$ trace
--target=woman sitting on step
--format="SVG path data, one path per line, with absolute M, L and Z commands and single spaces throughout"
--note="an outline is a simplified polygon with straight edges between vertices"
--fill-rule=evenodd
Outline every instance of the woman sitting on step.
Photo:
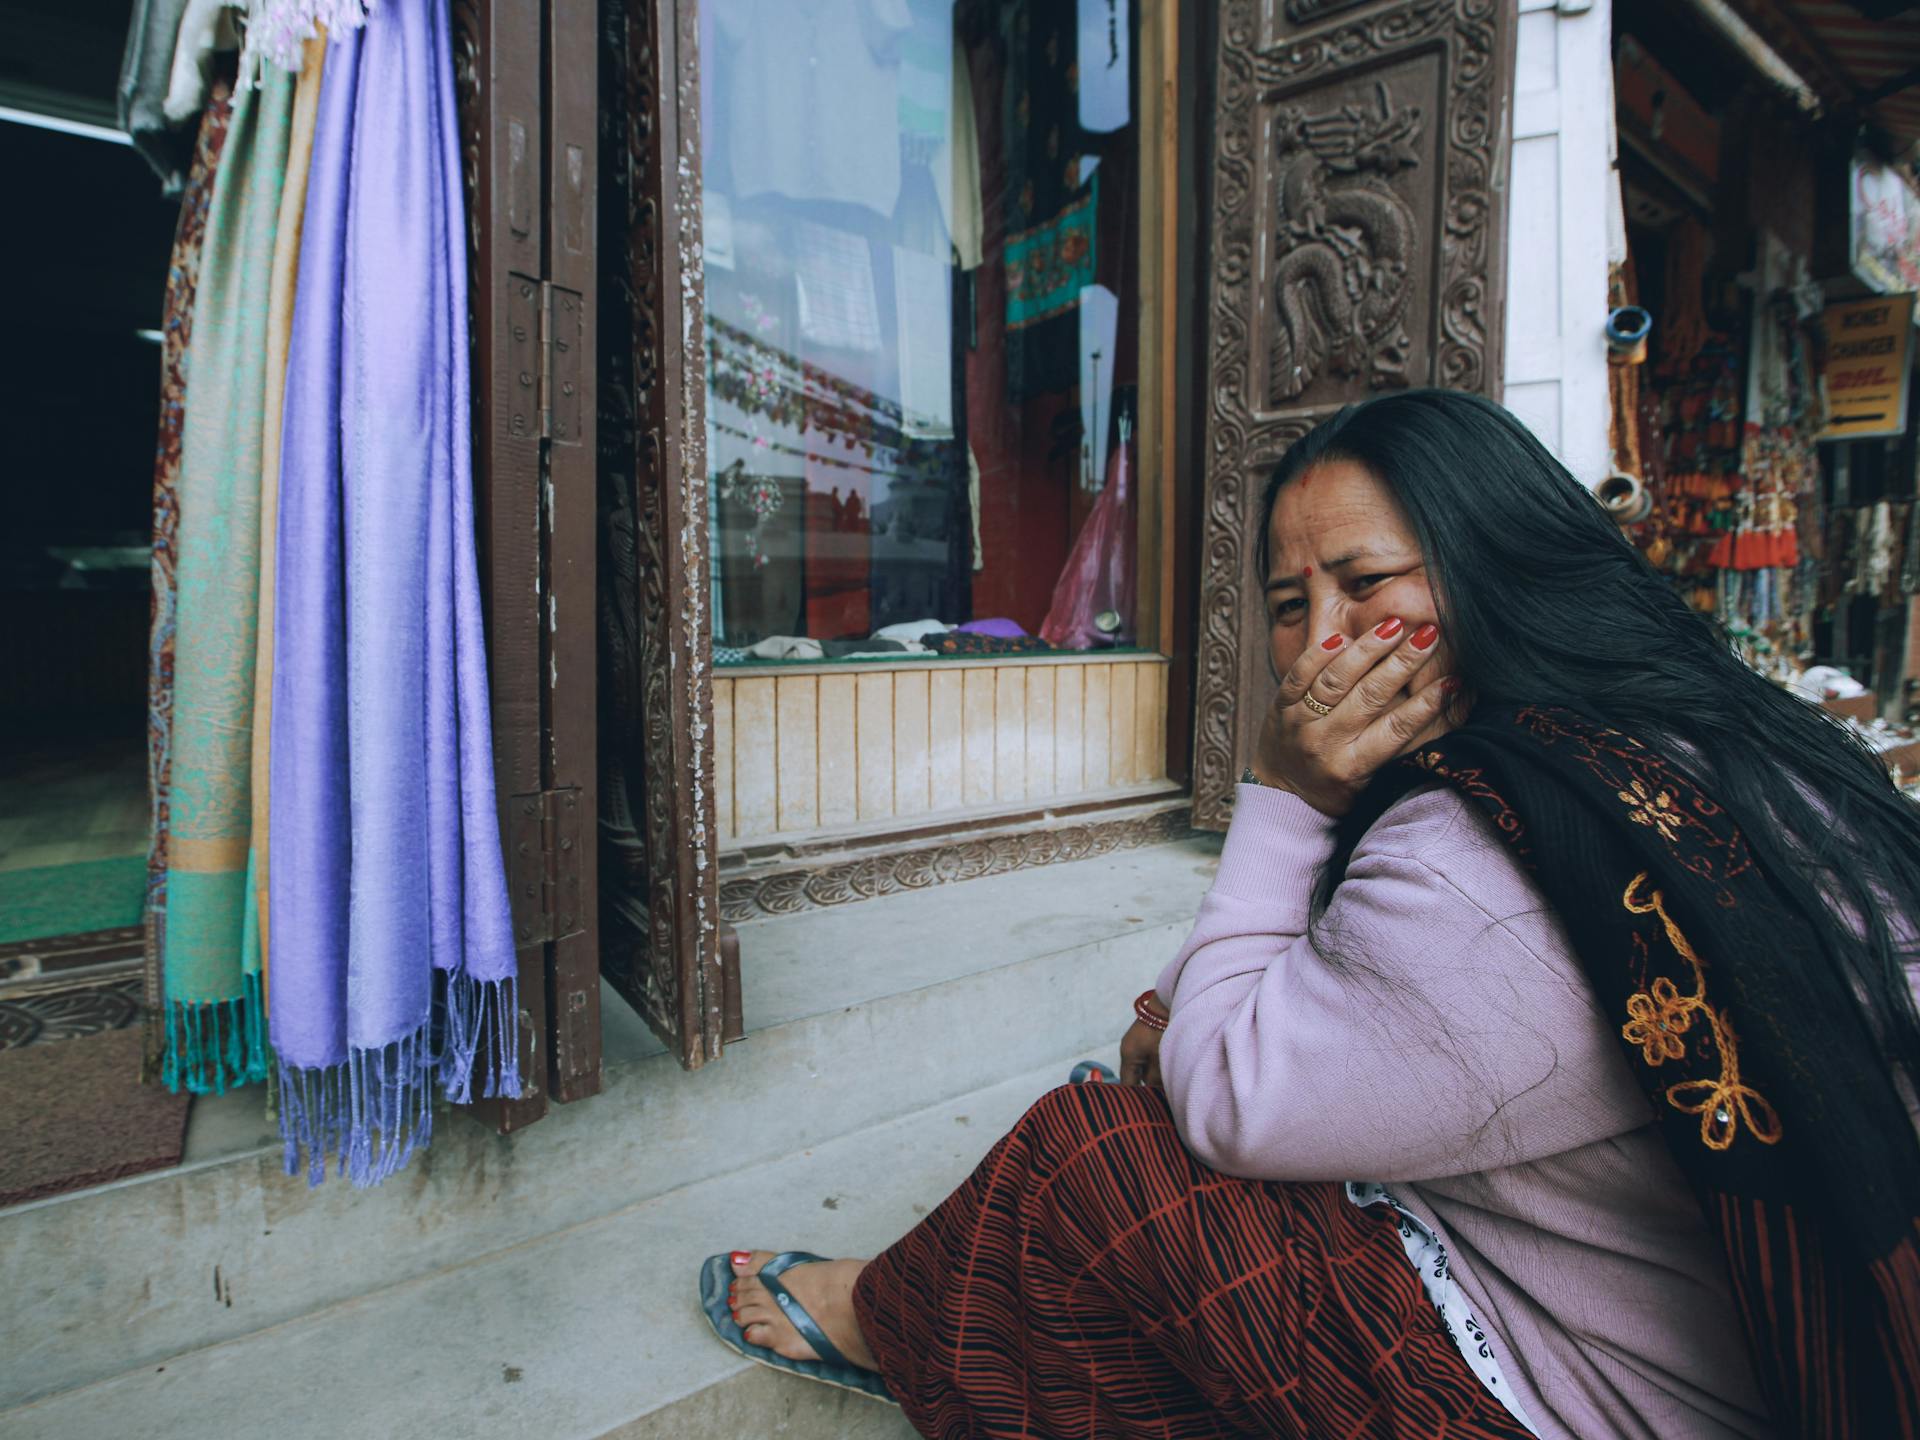
M 1689 610 L 1550 454 L 1506 411 L 1466 394 L 1398 393 L 1345 410 L 1292 446 L 1267 486 L 1258 543 L 1271 662 L 1280 684 L 1239 791 L 1217 878 L 1186 946 L 1139 1002 L 1121 1051 L 1124 1084 L 1071 1085 L 1044 1096 L 937 1211 L 871 1262 L 738 1251 L 709 1260 L 702 1291 L 717 1332 L 751 1357 L 896 1400 L 927 1437 L 1596 1437 L 1920 1436 L 1920 1148 L 1912 1110 L 1920 1028 L 1908 975 L 1920 902 L 1920 818 L 1866 752 L 1823 714 L 1744 668 L 1713 621 Z

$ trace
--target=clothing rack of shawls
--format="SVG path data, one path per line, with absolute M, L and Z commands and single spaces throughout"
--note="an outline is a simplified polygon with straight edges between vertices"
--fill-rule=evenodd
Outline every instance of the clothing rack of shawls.
M 435 1099 L 519 1094 L 514 948 L 497 814 L 473 511 L 465 210 L 447 0 L 362 7 L 360 0 L 139 0 L 129 33 L 120 103 L 134 141 L 183 197 L 165 309 L 162 422 L 156 467 L 150 762 L 154 806 L 146 925 L 150 1078 L 173 1089 L 212 1094 L 265 1079 L 276 1104 L 288 1171 L 321 1181 L 330 1157 L 355 1184 L 377 1184 L 431 1139 Z

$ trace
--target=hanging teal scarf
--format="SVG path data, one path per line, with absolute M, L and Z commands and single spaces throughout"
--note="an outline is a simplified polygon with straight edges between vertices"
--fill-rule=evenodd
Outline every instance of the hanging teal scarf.
M 162 1076 L 170 1088 L 213 1094 L 266 1075 L 259 958 L 246 881 L 251 826 L 250 771 L 259 584 L 262 444 L 270 286 L 277 220 L 287 164 L 294 78 L 269 66 L 258 88 L 242 88 L 234 97 L 230 128 L 211 198 L 200 267 L 181 441 L 172 753 L 164 970 L 167 1047 Z

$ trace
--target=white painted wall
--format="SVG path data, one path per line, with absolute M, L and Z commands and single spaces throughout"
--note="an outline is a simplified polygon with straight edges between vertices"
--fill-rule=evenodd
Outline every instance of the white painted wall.
M 1608 471 L 1608 388 L 1603 330 L 1607 296 L 1607 239 L 1613 117 L 1609 0 L 1519 0 L 1510 202 L 1504 400 L 1557 453 L 1575 476 L 1592 486 Z

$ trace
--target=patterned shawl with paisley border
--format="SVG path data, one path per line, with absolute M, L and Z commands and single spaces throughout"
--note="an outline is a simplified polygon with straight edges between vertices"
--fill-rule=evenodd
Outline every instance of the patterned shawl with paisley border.
M 1783 1436 L 1920 1437 L 1920 1141 L 1867 1014 L 1844 975 L 1823 957 L 1814 927 L 1765 874 L 1736 821 L 1672 761 L 1630 737 L 1563 710 L 1480 706 L 1468 725 L 1383 772 L 1342 827 L 1343 854 L 1397 798 L 1438 780 L 1457 789 L 1483 813 L 1557 909 L 1604 1011 L 1618 1019 L 1621 1045 L 1725 1255 L 1755 1372 Z

